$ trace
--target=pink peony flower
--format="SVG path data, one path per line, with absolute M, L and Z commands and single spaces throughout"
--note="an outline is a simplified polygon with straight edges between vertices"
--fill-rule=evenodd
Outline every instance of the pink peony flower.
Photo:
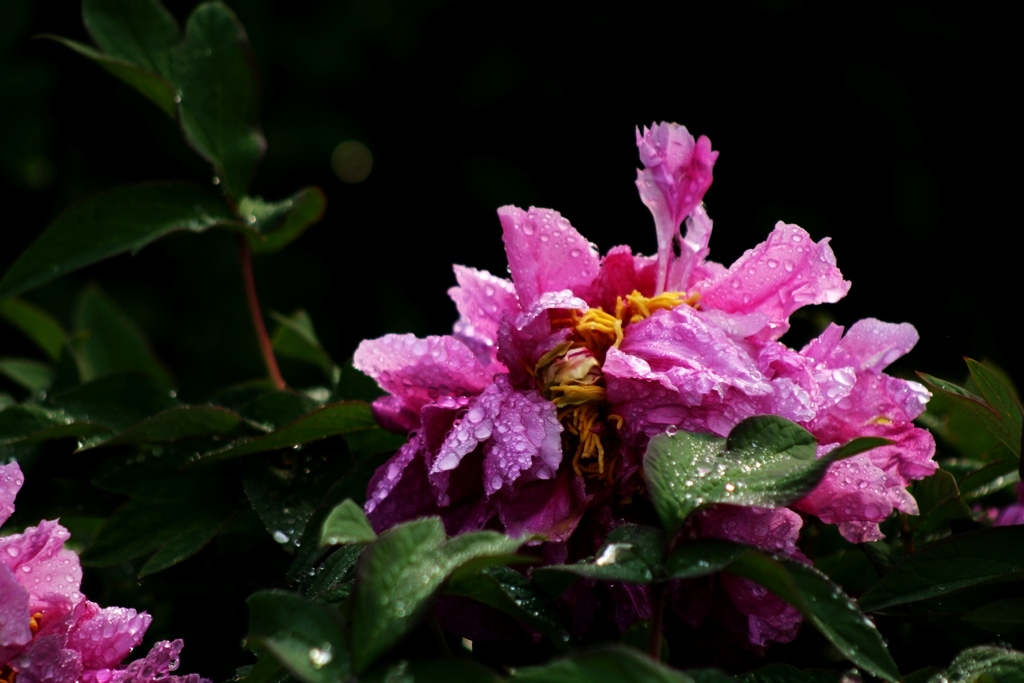
M 166 675 L 177 667 L 177 655 L 182 645 L 181 641 L 158 643 L 145 659 L 135 662 L 126 669 L 117 668 L 140 642 L 151 621 L 150 615 L 121 607 L 101 608 L 80 594 L 81 568 L 77 554 L 62 547 L 71 534 L 56 521 L 44 521 L 22 533 L 0 537 L 0 681 L 26 683 L 147 683 L 154 680 L 195 683 L 206 680 L 195 676 L 179 677 Z M 13 513 L 15 496 L 25 481 L 17 462 L 0 466 L 0 525 Z
M 780 343 L 791 314 L 801 306 L 838 301 L 848 290 L 827 239 L 816 242 L 798 226 L 778 223 L 765 242 L 748 251 L 729 267 L 707 260 L 712 224 L 701 203 L 717 156 L 704 136 L 697 141 L 680 125 L 663 123 L 636 134 L 644 169 L 638 172 L 637 187 L 655 219 L 659 248 L 655 257 L 633 255 L 628 246 L 613 247 L 604 257 L 557 212 L 546 209 L 499 208 L 511 281 L 464 266 L 454 266 L 458 285 L 449 291 L 460 315 L 452 335 L 425 338 L 394 334 L 361 343 L 353 361 L 389 394 L 373 404 L 383 425 L 410 433 L 409 441 L 370 481 L 365 512 L 378 530 L 421 515 L 440 514 L 451 534 L 492 525 L 514 535 L 533 531 L 559 543 L 570 538 L 587 509 L 607 505 L 617 520 L 630 518 L 629 500 L 641 491 L 640 461 L 650 438 L 672 428 L 726 435 L 738 422 L 753 415 L 776 414 L 799 423 L 816 435 L 823 451 L 861 435 L 885 436 L 896 443 L 834 465 L 820 487 L 794 507 L 834 524 L 855 543 L 882 537 L 877 525 L 894 510 L 917 511 L 906 485 L 935 471 L 931 434 L 912 425 L 930 395 L 921 385 L 885 375 L 882 369 L 911 348 L 918 338 L 913 326 L 862 319 L 846 333 L 834 324 L 799 352 Z M 801 518 L 789 509 L 770 511 L 717 506 L 704 510 L 689 528 L 692 535 L 735 539 L 795 557 Z M 751 642 L 791 639 L 800 620 L 794 609 L 768 619 L 759 586 L 736 580 L 726 587 L 735 606 L 748 616 Z

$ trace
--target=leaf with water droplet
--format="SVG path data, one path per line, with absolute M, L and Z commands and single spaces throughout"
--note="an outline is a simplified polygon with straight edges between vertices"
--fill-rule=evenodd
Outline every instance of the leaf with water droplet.
M 363 544 L 373 542 L 377 537 L 361 507 L 350 499 L 346 499 L 329 513 L 323 524 L 320 539 L 320 545 L 326 545 Z
M 508 567 L 496 566 L 483 571 L 453 578 L 444 590 L 446 594 L 467 597 L 489 606 L 513 617 L 548 637 L 557 647 L 563 644 L 567 631 L 553 602 L 526 576 Z
M 958 654 L 944 674 L 935 674 L 927 683 L 946 683 L 950 681 L 958 683 L 1024 683 L 1024 653 L 995 646 L 985 645 L 967 649 Z
M 279 251 L 302 235 L 309 227 L 317 223 L 322 218 L 326 205 L 326 198 L 320 187 L 310 187 L 299 191 L 290 198 L 277 202 L 265 202 L 259 198 L 244 197 L 239 204 L 239 215 L 254 217 L 253 223 L 259 234 L 249 234 L 249 243 L 254 253 L 273 253 Z
M 350 672 L 350 650 L 339 615 L 336 611 L 313 603 L 295 594 L 278 590 L 266 590 L 253 594 L 247 601 L 250 616 L 247 644 L 265 650 L 299 679 L 307 683 L 335 683 L 346 678 Z
M 553 565 L 533 570 L 536 579 L 554 586 L 554 582 L 548 581 L 546 575 L 553 573 L 565 573 L 580 577 L 606 581 L 637 583 L 650 583 L 661 578 L 663 573 L 664 532 L 658 528 L 632 524 L 625 524 L 613 530 L 592 560 L 566 565 Z M 569 586 L 562 583 L 560 587 L 564 590 Z

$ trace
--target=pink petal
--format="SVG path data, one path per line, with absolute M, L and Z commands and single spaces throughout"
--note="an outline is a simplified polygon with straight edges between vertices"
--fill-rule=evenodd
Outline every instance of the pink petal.
M 183 648 L 183 642 L 180 638 L 174 641 L 161 641 L 155 644 L 145 658 L 134 661 L 125 669 L 114 672 L 114 676 L 109 683 L 152 683 L 156 681 L 163 683 L 210 683 L 209 679 L 202 678 L 195 674 L 190 674 L 186 676 L 167 675 L 178 668 L 180 659 L 180 653 Z
M 480 361 L 486 365 L 493 359 L 499 325 L 504 315 L 515 316 L 519 311 L 519 305 L 514 286 L 510 281 L 494 276 L 487 272 L 456 265 L 453 268 L 459 285 L 448 290 L 449 295 L 455 303 L 460 315 L 454 329 L 455 336 L 461 339 L 474 349 L 487 354 L 489 362 Z
M 64 647 L 65 636 L 58 634 L 34 637 L 26 651 L 12 660 L 11 664 L 18 672 L 18 683 L 77 683 L 82 672 L 81 658 L 79 653 Z
M 634 256 L 629 246 L 621 245 L 612 248 L 602 260 L 601 268 L 593 287 L 593 297 L 590 301 L 593 306 L 599 307 L 608 312 L 614 312 L 618 298 L 623 298 L 635 291 L 649 297 L 654 295 L 657 264 L 654 259 L 640 255 Z
M 712 181 L 712 168 L 719 153 L 711 151 L 711 142 L 704 135 L 696 142 L 685 127 L 672 123 L 661 123 L 635 132 L 643 170 L 638 170 L 636 183 L 642 200 L 654 216 L 658 239 L 658 264 L 657 293 L 664 290 L 669 263 L 672 257 L 672 242 L 677 239 L 681 223 L 701 202 Z
M 779 338 L 788 328 L 788 317 L 792 312 L 805 305 L 827 302 L 834 303 L 844 296 L 851 284 L 843 280 L 827 238 L 816 244 L 802 228 L 780 222 L 765 242 L 748 251 L 736 261 L 722 277 L 697 284 L 702 296 L 701 303 L 702 308 L 717 308 L 731 313 L 757 311 L 767 314 L 772 321 L 762 335 L 768 338 Z
M 5 665 L 10 654 L 29 642 L 32 635 L 29 625 L 29 596 L 27 590 L 19 584 L 12 572 L 6 565 L 0 564 L 0 666 Z
M 883 538 L 876 526 L 893 512 L 893 504 L 889 494 L 886 473 L 875 465 L 863 454 L 832 464 L 824 479 L 814 491 L 796 504 L 797 509 L 817 516 L 826 523 L 839 524 L 841 533 L 852 542 L 865 542 Z
M 16 462 L 5 465 L 0 465 L 0 526 L 4 523 L 14 511 L 14 502 L 17 494 L 24 482 L 24 478 L 19 466 Z
M 797 546 L 802 520 L 798 514 L 786 508 L 769 509 L 726 505 L 715 505 L 698 511 L 693 522 L 693 533 L 700 538 L 718 538 L 751 545 L 771 553 L 781 554 L 807 562 L 806 558 Z
M 82 574 L 78 556 L 72 551 L 63 549 L 63 545 L 70 537 L 69 532 L 55 521 L 43 521 L 36 527 L 30 527 L 21 534 L 0 538 L 0 562 L 6 564 L 18 581 L 30 592 L 30 610 L 39 610 L 51 605 L 67 601 L 75 605 L 83 599 L 79 591 Z
M 543 293 L 568 289 L 581 298 L 589 298 L 590 289 L 599 269 L 600 259 L 595 247 L 584 238 L 556 211 L 531 207 L 528 212 L 513 206 L 506 206 L 498 209 L 510 271 L 523 309 L 528 308 L 538 300 Z
M 713 268 L 719 264 L 707 264 L 705 260 L 710 251 L 708 247 L 713 224 L 702 205 L 697 205 L 686 220 L 687 229 L 685 237 L 677 238 L 679 256 L 671 260 L 665 290 L 687 292 L 693 284 L 708 276 L 708 267 Z
M 385 391 L 403 400 L 411 411 L 418 412 L 425 405 L 441 396 L 474 395 L 490 384 L 491 376 L 487 368 L 479 363 L 472 351 L 458 339 L 448 336 L 433 336 L 421 339 L 409 334 L 390 334 L 378 339 L 362 341 L 354 354 L 353 363 L 356 368 L 375 379 Z
M 764 648 L 769 642 L 787 643 L 795 639 L 804 618 L 798 610 L 753 581 L 740 577 L 726 574 L 721 576 L 721 582 L 734 606 L 747 617 L 747 635 L 750 643 Z
M 917 343 L 919 336 L 914 327 L 908 323 L 896 324 L 883 322 L 872 318 L 858 320 L 823 360 L 834 367 L 851 366 L 860 371 L 869 371 L 879 373 L 890 364 L 910 351 Z
M 68 637 L 67 647 L 81 653 L 83 666 L 88 669 L 109 668 L 119 665 L 141 641 L 152 620 L 151 616 L 144 612 L 140 614 L 131 608 L 110 607 L 98 611 L 95 615 L 74 627 Z
M 436 503 L 427 477 L 422 436 L 414 435 L 394 456 L 378 468 L 369 482 L 365 510 L 372 525 L 378 533 L 399 523 L 436 512 Z

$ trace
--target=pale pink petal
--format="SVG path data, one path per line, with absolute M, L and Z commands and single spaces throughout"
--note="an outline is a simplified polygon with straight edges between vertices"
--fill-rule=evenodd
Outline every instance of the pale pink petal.
M 576 528 L 585 510 L 586 499 L 584 481 L 567 467 L 561 475 L 552 480 L 533 482 L 523 486 L 513 495 L 498 498 L 498 514 L 507 534 L 514 537 L 530 534 L 542 534 L 552 542 L 566 541 Z
M 167 675 L 178 668 L 180 660 L 180 653 L 183 648 L 183 641 L 179 639 L 174 641 L 161 641 L 155 644 L 145 658 L 134 661 L 125 669 L 114 672 L 114 676 L 110 679 L 110 683 L 153 683 L 157 681 L 164 683 L 210 683 L 210 681 L 195 674 L 190 674 L 185 676 Z
M 852 542 L 862 542 L 876 540 L 882 537 L 877 527 L 878 523 L 887 519 L 893 510 L 886 473 L 874 465 L 864 453 L 831 465 L 822 482 L 812 492 L 793 507 L 816 516 L 826 523 L 839 524 L 841 533 Z
M 76 604 L 83 599 L 79 591 L 82 574 L 78 556 L 72 551 L 63 549 L 63 545 L 70 537 L 69 532 L 55 521 L 43 521 L 36 527 L 30 527 L 21 534 L 0 538 L 0 562 L 6 564 L 18 581 L 30 592 L 30 609 L 35 611 L 66 601 Z
M 448 290 L 448 294 L 455 303 L 460 316 L 454 327 L 454 335 L 462 340 L 475 351 L 483 364 L 487 365 L 494 357 L 498 328 L 503 316 L 508 315 L 513 316 L 520 310 L 514 286 L 510 281 L 495 276 L 487 272 L 455 264 L 453 268 L 459 285 Z M 487 357 L 487 363 L 481 357 L 484 353 Z
M 365 511 L 374 529 L 379 533 L 399 523 L 436 512 L 436 504 L 427 476 L 422 436 L 416 434 L 394 456 L 378 468 L 369 482 Z
M 687 229 L 685 237 L 677 238 L 679 255 L 671 260 L 665 290 L 672 291 L 687 292 L 693 284 L 706 277 L 704 265 L 706 257 L 710 251 L 708 246 L 712 230 L 713 223 L 702 205 L 697 205 L 686 220 Z
M 546 292 L 569 289 L 579 297 L 589 298 L 591 286 L 598 273 L 600 261 L 596 248 L 584 238 L 556 211 L 534 208 L 524 211 L 512 205 L 498 209 L 510 272 L 523 308 L 529 308 Z
M 919 336 L 914 327 L 908 323 L 897 324 L 884 322 L 868 317 L 854 323 L 834 348 L 825 360 L 833 366 L 851 366 L 860 371 L 868 371 L 880 373 L 887 366 L 910 351 L 918 341 Z
M 378 339 L 362 341 L 354 354 L 353 363 L 356 368 L 375 379 L 382 389 L 404 401 L 410 410 L 417 412 L 425 405 L 441 396 L 476 395 L 490 383 L 491 375 L 464 343 L 451 336 L 430 336 L 422 340 L 410 334 L 390 334 Z
M 99 610 L 94 616 L 77 624 L 70 632 L 66 646 L 81 653 L 83 666 L 87 669 L 110 668 L 119 665 L 141 641 L 152 620 L 151 616 L 144 612 L 140 614 L 135 609 L 116 607 L 110 607 Z
M 0 465 L 0 526 L 4 523 L 14 511 L 14 502 L 17 494 L 24 482 L 24 478 L 19 466 L 16 462 L 5 465 Z
M 19 584 L 12 572 L 6 565 L 0 564 L 0 666 L 5 665 L 11 653 L 28 643 L 32 635 L 29 625 L 29 595 L 27 590 Z
M 768 327 L 760 334 L 766 338 L 779 338 L 788 328 L 788 317 L 792 312 L 805 305 L 836 302 L 849 291 L 850 283 L 843 280 L 827 238 L 815 244 L 806 232 L 797 226 L 780 223 L 765 242 L 748 251 L 736 261 L 722 277 L 698 284 L 702 307 L 719 309 L 729 312 L 744 312 L 759 311 L 768 315 L 771 321 Z
M 641 160 L 645 168 L 638 171 L 636 184 L 643 202 L 651 211 L 654 216 L 658 240 L 658 266 L 657 293 L 663 292 L 667 281 L 668 267 L 673 255 L 672 243 L 679 238 L 679 228 L 682 222 L 701 202 L 712 181 L 712 168 L 719 153 L 711 151 L 711 142 L 704 136 L 695 141 L 685 127 L 670 123 L 662 123 L 644 129 L 642 134 L 637 128 L 636 137 Z

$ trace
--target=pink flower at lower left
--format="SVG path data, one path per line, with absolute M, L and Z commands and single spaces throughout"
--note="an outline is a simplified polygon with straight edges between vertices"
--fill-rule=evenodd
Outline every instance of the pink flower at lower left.
M 63 547 L 71 534 L 56 521 L 43 521 L 21 533 L 0 537 L 0 683 L 149 683 L 158 679 L 163 683 L 210 683 L 195 675 L 180 677 L 167 674 L 177 668 L 181 641 L 157 643 L 144 661 L 155 665 L 121 667 L 122 662 L 141 641 L 152 619 L 149 614 L 128 608 L 115 607 L 101 608 L 80 593 L 82 573 L 78 555 Z M 14 512 L 14 500 L 25 480 L 17 462 L 0 466 L 0 526 Z

